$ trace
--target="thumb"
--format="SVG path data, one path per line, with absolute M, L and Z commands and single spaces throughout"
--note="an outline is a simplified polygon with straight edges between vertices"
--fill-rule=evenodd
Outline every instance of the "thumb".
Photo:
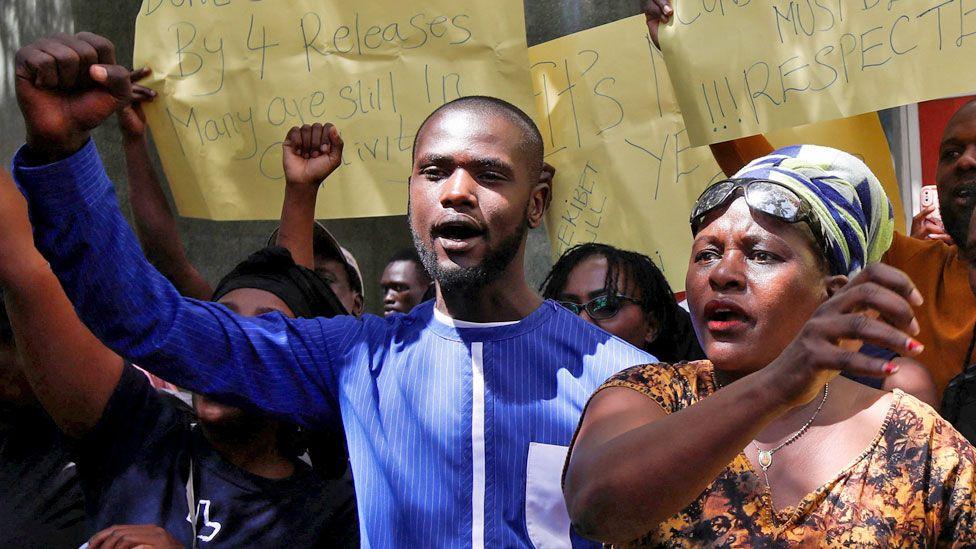
M 131 100 L 132 92 L 132 83 L 130 77 L 131 72 L 119 65 L 91 65 L 89 69 L 89 73 L 92 80 L 104 88 L 117 99 L 121 101 L 127 102 Z

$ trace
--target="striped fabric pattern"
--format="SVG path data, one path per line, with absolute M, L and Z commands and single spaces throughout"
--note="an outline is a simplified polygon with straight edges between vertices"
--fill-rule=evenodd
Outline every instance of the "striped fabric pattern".
M 750 163 L 735 174 L 734 178 L 749 178 L 768 179 L 782 184 L 793 190 L 808 203 L 821 223 L 831 253 L 828 259 L 834 274 L 853 275 L 869 263 L 879 261 L 891 244 L 894 231 L 894 216 L 892 206 L 879 180 L 861 160 L 845 152 L 832 148 L 814 145 L 796 145 L 779 149 Z
M 342 423 L 348 436 L 364 547 L 507 547 L 532 545 L 526 522 L 541 526 L 534 517 L 526 517 L 527 465 L 531 442 L 568 447 L 583 408 L 592 392 L 609 376 L 631 365 L 653 362 L 653 358 L 547 301 L 519 323 L 501 326 L 458 327 L 436 320 L 431 302 L 418 306 L 409 316 L 289 320 L 278 313 L 256 318 L 238 317 L 221 305 L 184 298 L 146 261 L 117 204 L 93 143 L 71 157 L 50 166 L 30 167 L 19 152 L 13 163 L 14 176 L 29 200 L 37 245 L 48 259 L 84 321 L 110 348 L 154 373 L 181 386 L 244 407 L 263 410 L 308 427 L 326 429 Z M 562 463 L 552 463 L 532 476 L 558 479 Z M 560 496 L 541 507 L 565 508 Z M 593 545 L 573 537 L 573 546 Z M 569 531 L 558 532 L 569 544 Z

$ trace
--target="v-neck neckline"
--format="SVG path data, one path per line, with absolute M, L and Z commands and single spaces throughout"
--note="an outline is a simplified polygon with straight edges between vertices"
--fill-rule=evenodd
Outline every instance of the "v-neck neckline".
M 771 517 L 773 526 L 781 530 L 791 525 L 798 519 L 800 512 L 808 506 L 864 460 L 876 449 L 884 435 L 905 393 L 900 389 L 893 390 L 893 397 L 887 408 L 884 418 L 875 436 L 865 449 L 836 474 L 831 476 L 829 480 L 805 495 L 795 504 L 787 506 L 781 509 L 776 509 L 773 502 L 771 488 L 762 481 L 761 475 L 755 468 L 743 449 L 725 469 L 732 469 L 736 460 L 741 460 L 744 464 L 743 470 L 756 477 L 759 492 L 758 496 L 763 504 L 763 510 Z M 709 373 L 710 392 L 708 396 L 717 392 L 714 365 Z M 751 495 L 756 495 L 754 489 Z

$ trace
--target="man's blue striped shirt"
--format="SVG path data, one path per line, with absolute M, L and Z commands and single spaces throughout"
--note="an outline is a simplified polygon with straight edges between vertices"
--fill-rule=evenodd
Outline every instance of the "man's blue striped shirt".
M 547 301 L 519 323 L 465 328 L 437 318 L 430 302 L 417 307 L 409 316 L 288 320 L 279 313 L 246 319 L 217 304 L 184 298 L 146 261 L 115 200 L 114 191 L 92 142 L 76 154 L 56 164 L 34 167 L 24 162 L 22 150 L 13 161 L 14 176 L 29 200 L 37 245 L 52 265 L 82 319 L 111 349 L 173 383 L 233 404 L 267 411 L 308 427 L 332 429 L 341 421 L 347 436 L 356 487 L 363 545 L 379 547 L 493 547 L 566 545 L 570 536 L 559 480 L 566 450 L 588 397 L 610 375 L 630 365 L 652 362 L 652 357 Z

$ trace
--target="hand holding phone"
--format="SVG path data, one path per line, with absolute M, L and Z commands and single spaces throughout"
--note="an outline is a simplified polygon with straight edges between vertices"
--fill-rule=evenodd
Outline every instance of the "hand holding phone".
M 939 204 L 937 188 L 933 184 L 921 188 L 921 210 L 912 218 L 911 234 L 913 238 L 924 240 L 939 240 L 949 245 L 953 244 L 951 237 L 946 232 L 939 211 Z
M 936 185 L 926 185 L 921 188 L 921 207 L 923 210 L 929 207 L 934 207 L 934 211 L 927 216 L 929 219 L 941 221 L 941 217 L 939 207 L 938 191 Z

